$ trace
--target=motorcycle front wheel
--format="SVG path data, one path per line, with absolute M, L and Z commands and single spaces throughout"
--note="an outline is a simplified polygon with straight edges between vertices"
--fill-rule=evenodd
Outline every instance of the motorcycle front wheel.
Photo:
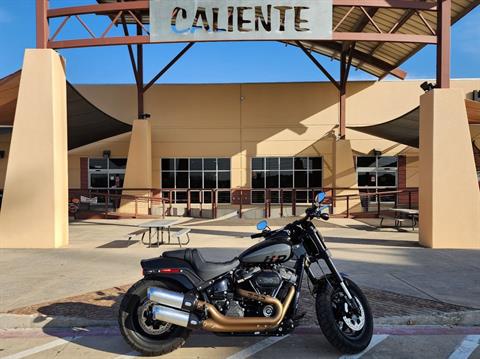
M 359 307 L 359 313 L 355 313 L 347 304 L 346 297 L 340 285 L 331 277 L 321 280 L 317 288 L 316 305 L 317 318 L 322 331 L 329 342 L 336 348 L 343 353 L 348 354 L 354 354 L 363 351 L 370 343 L 373 333 L 373 316 L 367 299 L 358 286 L 352 281 L 347 278 L 344 279 L 345 284 Z
M 182 346 L 190 334 L 191 330 L 168 323 L 153 319 L 151 310 L 154 303 L 148 300 L 147 295 L 147 289 L 150 287 L 161 287 L 176 291 L 181 291 L 182 289 L 169 283 L 143 279 L 134 284 L 127 292 L 124 296 L 120 306 L 118 320 L 120 331 L 125 340 L 132 348 L 146 356 L 156 356 L 166 354 Z

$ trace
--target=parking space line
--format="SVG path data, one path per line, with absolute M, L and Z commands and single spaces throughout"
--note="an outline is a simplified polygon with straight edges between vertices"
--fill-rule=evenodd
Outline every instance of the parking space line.
M 464 338 L 464 339 L 451 355 L 450 354 L 449 359 L 467 359 L 479 345 L 480 337 L 480 335 L 469 335 L 465 337 Z
M 67 338 L 62 338 L 54 340 L 45 344 L 29 349 L 4 357 L 1 358 L 4 359 L 19 359 L 24 358 L 28 356 L 54 348 L 58 346 L 64 345 L 69 343 L 75 339 L 76 340 L 82 337 L 65 337 Z
M 125 354 L 116 357 L 113 359 L 126 359 L 140 356 L 138 352 L 134 351 L 132 351 Z
M 352 355 L 344 355 L 339 358 L 340 359 L 356 359 L 360 358 L 366 353 L 384 340 L 390 336 L 385 334 L 383 335 L 373 335 L 372 339 L 369 345 L 365 350 L 360 353 Z
M 270 337 L 258 342 L 253 345 L 242 350 L 226 358 L 227 359 L 245 359 L 252 356 L 258 352 L 265 349 L 274 344 L 290 336 L 288 335 L 284 335 L 286 336 L 276 337 Z

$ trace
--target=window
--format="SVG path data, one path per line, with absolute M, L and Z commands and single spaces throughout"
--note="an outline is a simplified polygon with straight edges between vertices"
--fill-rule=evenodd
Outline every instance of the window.
M 94 189 L 110 189 L 123 188 L 127 158 L 89 158 L 89 188 Z
M 272 203 L 280 203 L 280 189 L 284 189 L 283 194 L 283 202 L 289 203 L 292 199 L 292 193 L 291 189 L 296 189 L 296 196 L 297 202 L 308 202 L 308 189 L 322 187 L 322 157 L 257 157 L 252 159 L 251 183 L 252 189 L 252 203 L 263 203 L 265 200 L 265 191 L 255 190 L 256 189 L 272 189 L 270 192 Z
M 163 158 L 161 161 L 161 167 L 162 189 L 185 189 L 185 191 L 176 191 L 172 198 L 176 202 L 187 202 L 187 196 L 186 189 L 191 189 L 191 202 L 199 203 L 202 194 L 204 203 L 211 203 L 211 189 L 225 189 L 224 191 L 218 190 L 218 203 L 230 203 L 230 192 L 231 182 L 230 177 L 231 173 L 230 162 L 230 158 Z M 168 198 L 168 192 L 164 192 L 164 196 Z
M 358 186 L 363 189 L 361 192 L 365 193 L 396 190 L 397 186 L 397 157 L 391 156 L 358 156 L 356 160 Z M 383 196 L 380 198 L 381 202 L 393 202 L 395 199 L 395 195 L 390 196 Z M 374 202 L 377 200 L 377 196 L 372 196 L 370 201 Z

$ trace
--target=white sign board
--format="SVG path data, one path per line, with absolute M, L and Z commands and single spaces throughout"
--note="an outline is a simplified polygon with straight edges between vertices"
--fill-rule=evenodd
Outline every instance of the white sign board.
M 187 0 L 150 0 L 150 42 L 223 41 L 254 40 L 302 40 L 331 39 L 332 31 L 332 0 Z

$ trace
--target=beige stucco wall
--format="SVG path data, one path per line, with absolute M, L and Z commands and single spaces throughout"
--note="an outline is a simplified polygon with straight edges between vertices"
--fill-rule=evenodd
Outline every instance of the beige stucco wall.
M 328 134 L 337 127 L 338 119 L 337 90 L 329 83 L 317 83 L 235 84 L 205 85 L 155 85 L 145 95 L 145 111 L 151 115 L 152 131 L 152 187 L 160 187 L 160 158 L 165 157 L 232 157 L 232 187 L 250 186 L 250 158 L 257 156 L 324 156 L 323 182 L 325 186 L 332 186 L 332 141 Z M 347 125 L 366 125 L 384 122 L 402 115 L 418 105 L 422 91 L 419 86 L 423 80 L 373 82 L 367 81 L 349 82 L 347 94 Z M 130 124 L 136 116 L 136 97 L 134 85 L 77 85 L 77 89 L 92 102 L 107 113 Z M 374 149 L 380 150 L 385 154 L 405 154 L 407 158 L 407 187 L 418 187 L 418 151 L 399 144 L 347 129 L 347 136 L 355 153 L 367 153 Z M 125 134 L 71 151 L 69 155 L 69 187 L 80 187 L 80 157 L 102 156 L 103 150 L 109 149 L 114 157 L 124 157 L 128 154 L 129 134 Z M 480 79 L 467 80 L 452 80 L 452 87 L 460 88 L 465 94 L 480 88 Z M 2 186 L 4 175 L 3 165 L 6 161 L 0 159 L 0 188 Z

